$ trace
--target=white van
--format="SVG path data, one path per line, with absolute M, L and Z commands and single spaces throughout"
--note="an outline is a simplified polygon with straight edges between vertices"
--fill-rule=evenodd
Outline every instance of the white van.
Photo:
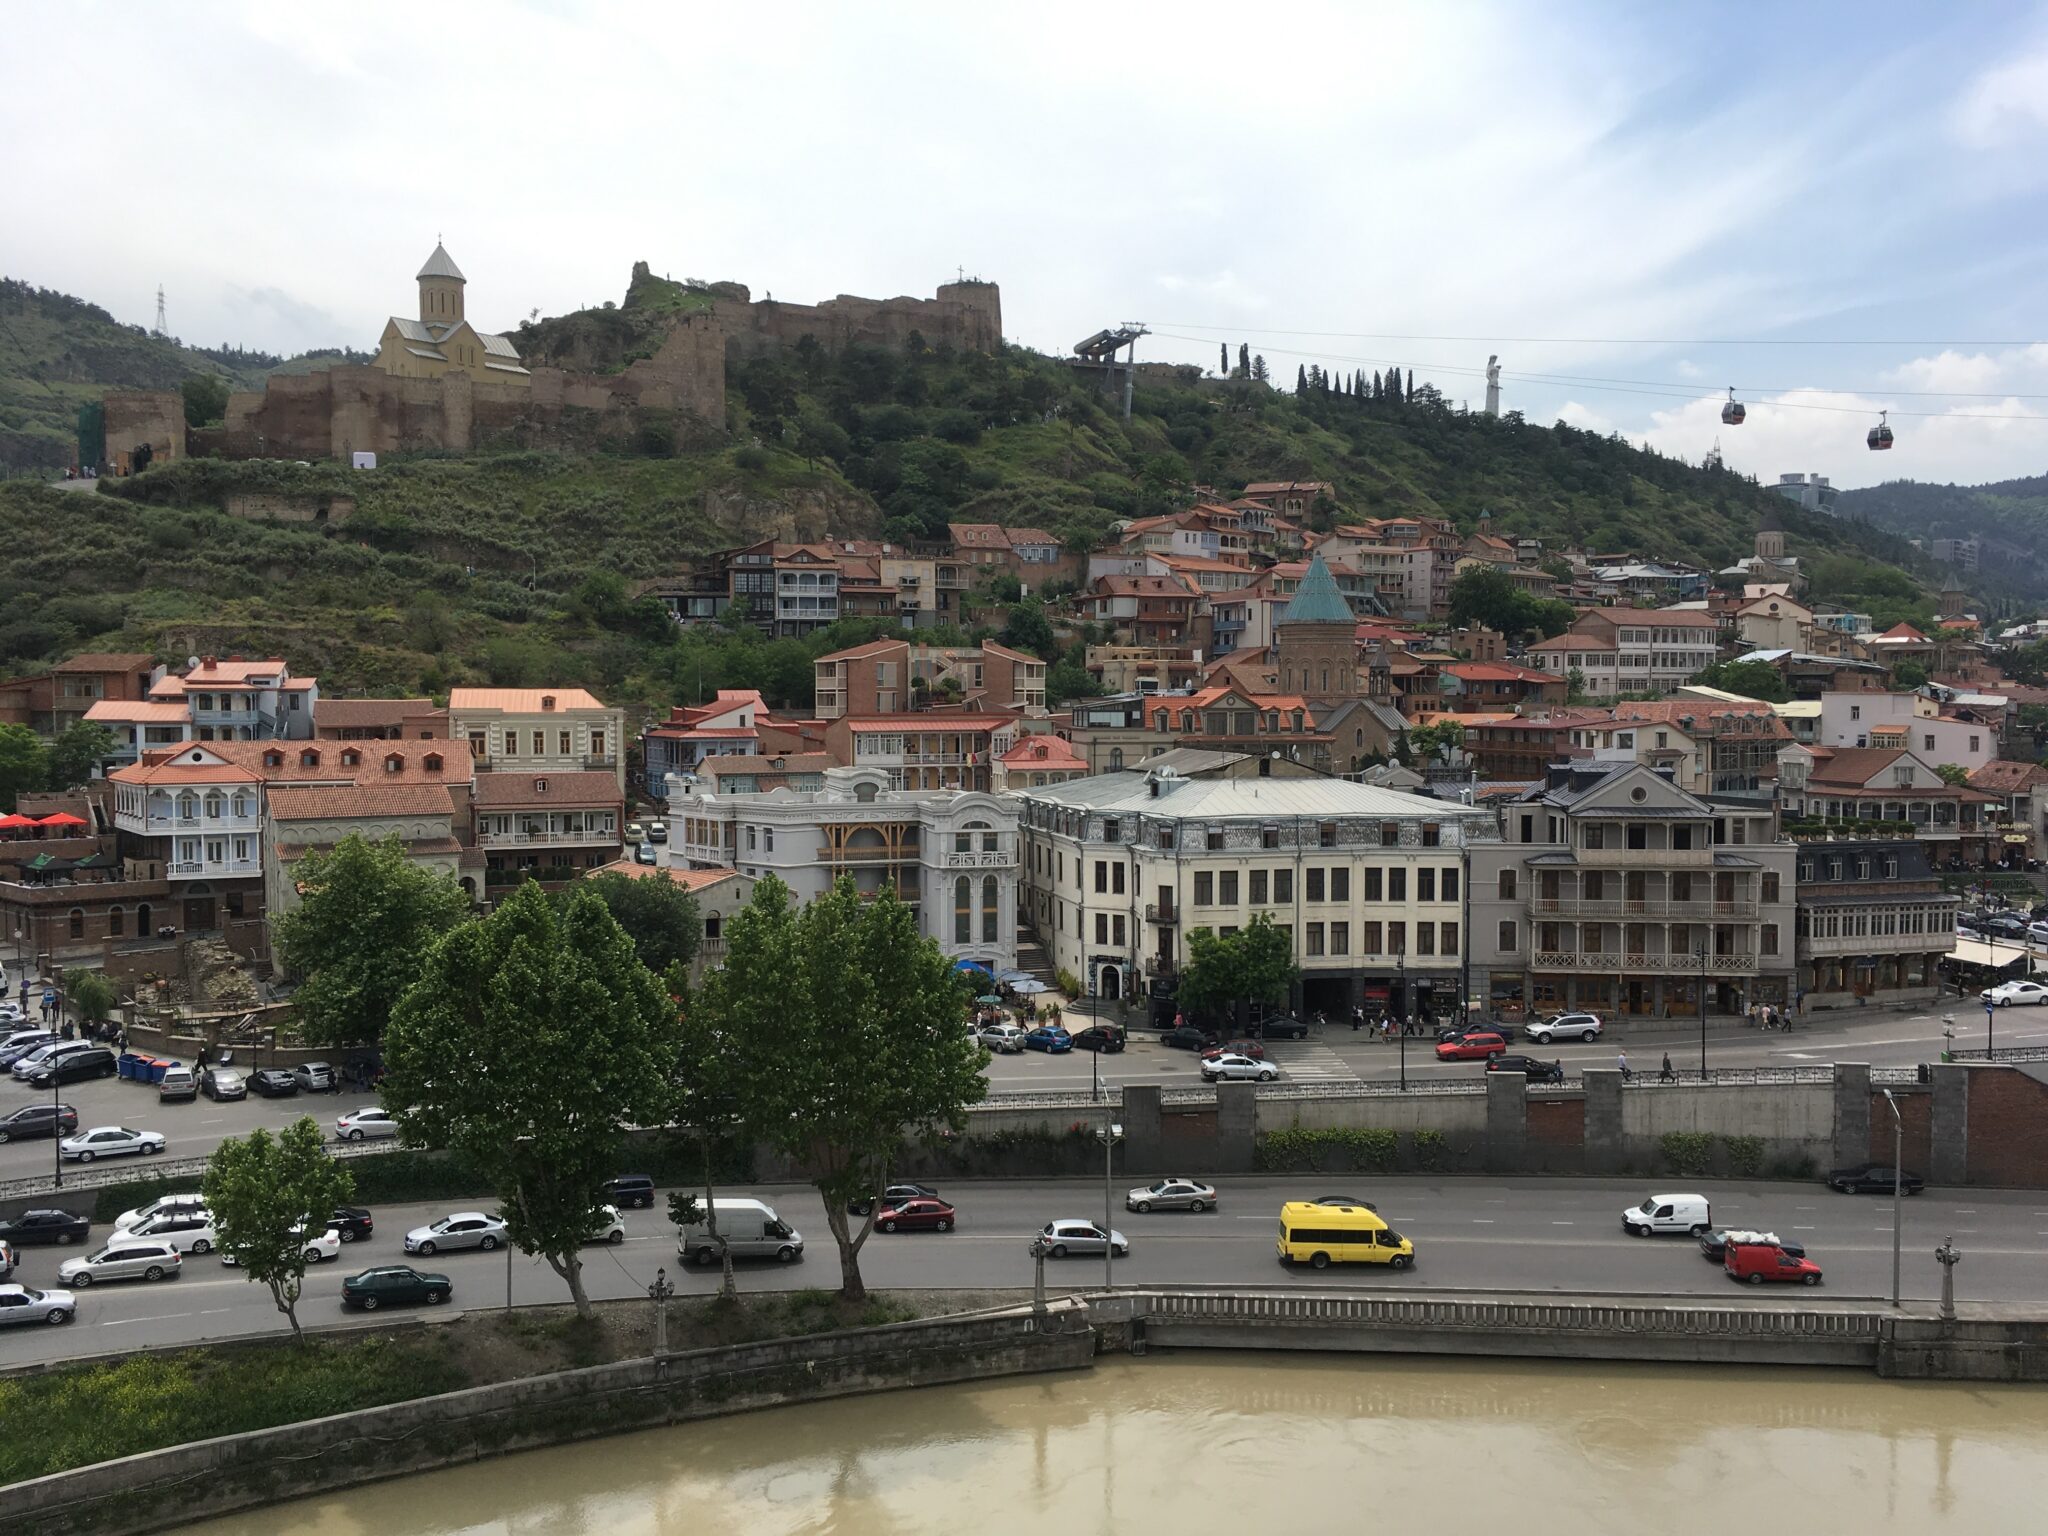
M 713 1201 L 720 1236 L 728 1244 L 735 1259 L 771 1257 L 785 1264 L 801 1258 L 804 1249 L 801 1235 L 779 1218 L 773 1208 L 761 1200 L 743 1198 L 719 1198 Z M 713 1240 L 708 1222 L 696 1222 L 681 1227 L 678 1248 L 679 1257 L 685 1262 L 707 1265 L 719 1263 L 719 1244 Z
M 1664 1193 L 1649 1195 L 1638 1205 L 1627 1208 L 1622 1212 L 1622 1227 L 1628 1234 L 1646 1237 L 1661 1233 L 1685 1233 L 1696 1236 L 1712 1226 L 1709 1202 L 1705 1196 L 1694 1193 Z

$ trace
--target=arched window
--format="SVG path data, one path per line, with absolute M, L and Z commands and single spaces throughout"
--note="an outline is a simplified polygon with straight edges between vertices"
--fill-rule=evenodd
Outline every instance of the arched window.
M 251 803 L 248 797 L 242 792 L 237 792 L 233 800 L 233 815 L 238 819 L 245 819 L 250 813 Z
M 985 828 L 989 825 L 984 821 L 976 820 L 965 824 L 955 833 L 955 853 L 973 853 L 975 844 L 974 831 Z
M 1124 755 L 1121 747 L 1111 747 L 1109 766 L 1112 771 L 1121 770 L 1124 766 Z
M 120 905 L 111 906 L 107 915 L 107 933 L 110 938 L 120 938 L 124 936 L 125 924 L 125 911 Z
M 993 874 L 984 877 L 982 885 L 982 942 L 995 944 L 999 937 L 998 913 L 999 909 L 998 880 Z
M 178 816 L 184 820 L 192 820 L 197 818 L 199 810 L 199 802 L 197 796 L 189 792 L 180 796 L 177 805 Z
M 954 930 L 956 944 L 967 944 L 972 942 L 971 882 L 964 875 L 955 881 Z
M 69 914 L 69 938 L 81 941 L 84 937 L 85 918 L 83 910 L 79 908 L 72 908 Z
M 208 820 L 219 820 L 224 810 L 225 802 L 224 797 L 218 792 L 209 792 L 205 800 L 205 813 Z
M 152 909 L 149 903 L 139 903 L 136 912 L 136 933 L 138 937 L 147 937 L 151 935 Z

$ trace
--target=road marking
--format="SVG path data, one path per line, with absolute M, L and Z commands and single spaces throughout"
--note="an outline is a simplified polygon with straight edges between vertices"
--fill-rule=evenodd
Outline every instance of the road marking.
M 1474 1224 L 1494 1224 L 1493 1220 L 1489 1218 L 1472 1218 Z
M 1575 1222 L 1567 1220 L 1553 1220 L 1551 1224 L 1554 1226 L 1574 1226 Z
M 132 1324 L 176 1319 L 194 1315 L 190 1313 L 167 1314 L 145 1317 L 104 1320 L 98 1325 L 102 1326 L 120 1326 Z
M 1805 1230 L 1809 1231 L 1817 1229 L 1812 1225 L 1795 1225 L 1791 1228 L 1796 1231 Z

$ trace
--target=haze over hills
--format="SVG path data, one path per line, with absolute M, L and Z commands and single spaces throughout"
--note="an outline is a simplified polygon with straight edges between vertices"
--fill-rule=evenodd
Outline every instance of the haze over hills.
M 1842 493 L 1839 508 L 1842 515 L 1857 517 L 1874 526 L 1923 543 L 1932 552 L 1935 540 L 1978 540 L 1980 548 L 1957 572 L 1966 587 L 1991 598 L 2024 605 L 2048 597 L 2048 474 L 1971 486 L 1900 481 Z

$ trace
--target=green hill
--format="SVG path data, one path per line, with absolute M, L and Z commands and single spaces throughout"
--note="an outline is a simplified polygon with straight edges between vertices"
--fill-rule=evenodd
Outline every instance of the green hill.
M 1078 547 L 1098 543 L 1118 519 L 1172 510 L 1260 479 L 1322 479 L 1337 489 L 1324 520 L 1420 511 L 1560 545 L 1725 564 L 1749 550 L 1762 511 L 1785 513 L 1792 549 L 1811 563 L 1816 594 L 1890 617 L 1926 618 L 1925 563 L 1898 537 L 1796 512 L 1748 479 L 1643 453 L 1616 439 L 1461 413 L 1422 384 L 1407 401 L 1277 391 L 1241 380 L 1155 379 L 1139 384 L 1132 421 L 1063 361 L 1013 349 L 996 356 L 852 348 L 836 356 L 800 343 L 783 356 L 730 364 L 726 432 L 718 447 L 681 450 L 661 433 L 642 433 L 637 454 L 389 458 L 373 473 L 278 462 L 183 461 L 92 491 L 0 484 L 0 676 L 84 649 L 282 653 L 337 692 L 439 691 L 458 683 L 583 683 L 650 710 L 704 686 L 763 685 L 776 702 L 808 704 L 810 655 L 865 632 L 856 624 L 809 643 L 678 632 L 653 604 L 626 601 L 629 583 L 671 572 L 689 554 L 771 535 L 941 536 L 949 520 L 1044 526 Z M 97 309 L 14 287 L 44 324 L 69 313 L 78 332 L 39 332 L 38 358 L 74 357 L 78 379 L 126 369 L 126 382 L 170 382 L 175 368 L 227 363 L 114 325 Z M 659 313 L 698 306 L 697 291 L 638 275 L 628 306 L 539 322 L 555 348 L 613 366 L 659 333 Z M 244 521 L 224 511 L 235 492 L 354 497 L 352 519 L 322 526 Z M 90 345 L 118 343 L 118 354 L 95 361 Z
M 1932 546 L 1933 538 L 1981 539 L 1991 546 L 1983 551 L 1975 570 L 1958 573 L 1965 587 L 2000 610 L 2030 608 L 2048 598 L 2048 476 L 2037 476 L 1973 486 L 1897 481 L 1842 493 L 1839 511 L 1878 528 Z

